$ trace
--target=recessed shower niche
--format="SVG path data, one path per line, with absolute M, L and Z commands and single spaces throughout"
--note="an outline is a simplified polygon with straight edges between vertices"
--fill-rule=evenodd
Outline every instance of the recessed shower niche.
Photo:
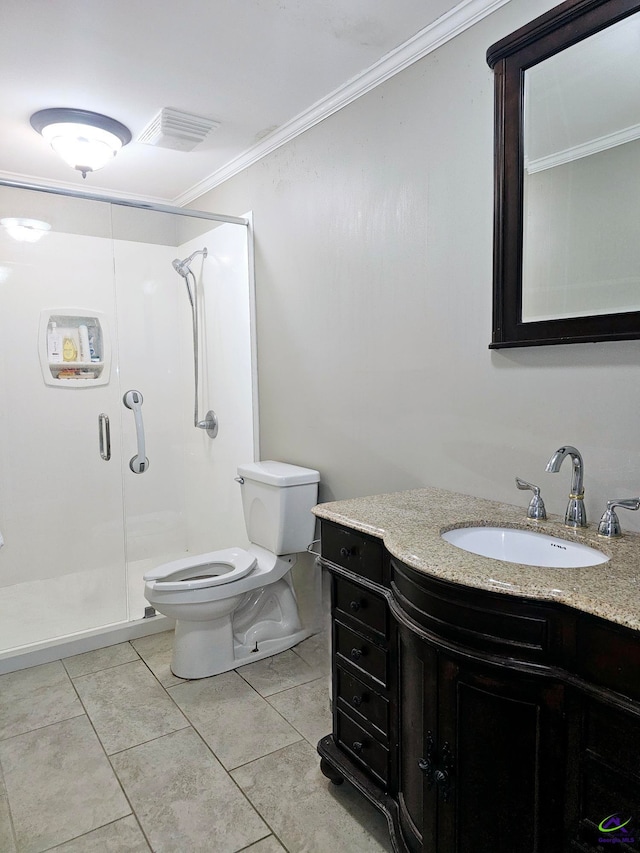
M 42 311 L 40 315 L 38 350 L 44 382 L 48 385 L 71 388 L 82 388 L 107 384 L 110 376 L 111 350 L 106 320 L 100 312 L 77 309 L 51 309 Z

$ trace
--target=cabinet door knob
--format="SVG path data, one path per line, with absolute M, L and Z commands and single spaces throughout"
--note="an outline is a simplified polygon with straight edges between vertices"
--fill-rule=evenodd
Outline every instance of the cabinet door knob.
M 352 704 L 356 707 L 360 707 L 365 700 L 366 702 L 366 695 L 364 694 L 362 695 L 354 695 L 352 699 Z
M 362 656 L 363 653 L 361 649 L 356 648 L 352 648 L 351 652 L 350 654 L 353 660 L 359 660 Z
M 421 771 L 426 775 L 429 781 L 433 781 L 433 767 L 432 762 L 430 758 L 420 758 L 418 761 L 418 766 Z
M 364 746 L 362 742 L 357 741 L 352 744 L 352 748 L 354 752 L 359 753 L 363 750 L 363 746 Z
M 450 798 L 452 787 L 450 775 L 446 770 L 437 769 L 433 775 L 433 779 L 442 798 L 443 802 L 448 802 Z
M 351 610 L 355 612 L 359 611 L 362 605 L 360 601 L 356 600 L 352 600 L 349 605 Z

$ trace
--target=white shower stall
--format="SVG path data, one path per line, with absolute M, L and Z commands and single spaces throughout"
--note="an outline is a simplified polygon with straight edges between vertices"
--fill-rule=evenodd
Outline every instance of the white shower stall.
M 0 186 L 0 532 L 5 543 L 0 549 L 0 664 L 18 655 L 134 625 L 144 634 L 154 619 L 146 619 L 142 576 L 147 569 L 189 553 L 247 544 L 235 467 L 256 458 L 257 433 L 251 218 L 236 219 L 10 186 Z M 194 426 L 194 372 L 191 310 L 185 284 L 171 262 L 206 247 L 207 257 L 198 256 L 191 265 L 198 284 L 200 328 L 200 418 L 210 409 L 216 412 L 220 427 L 215 439 Z M 138 451 L 134 412 L 122 402 L 128 390 L 139 391 L 148 468 L 135 474 L 129 463 Z M 46 340 L 54 321 L 65 340 L 67 361 L 52 363 Z M 90 360 L 80 339 L 86 326 L 91 334 Z

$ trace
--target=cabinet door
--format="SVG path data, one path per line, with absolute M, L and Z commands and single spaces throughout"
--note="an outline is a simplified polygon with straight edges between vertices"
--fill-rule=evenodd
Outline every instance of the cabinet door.
M 560 853 L 563 849 L 563 796 L 566 758 L 565 729 L 562 712 L 564 687 L 509 669 L 449 658 L 440 653 L 438 667 L 439 715 L 438 724 L 438 759 L 448 777 L 442 788 L 448 793 L 447 802 L 440 796 L 438 806 L 437 851 L 462 853 Z
M 636 850 L 640 849 L 640 714 L 586 697 L 581 703 L 577 719 L 579 731 L 579 750 L 574 763 L 577 774 L 577 812 L 573 815 L 570 836 L 575 845 L 571 849 L 585 851 L 611 849 L 609 845 L 616 844 L 619 851 Z
M 438 659 L 436 651 L 410 631 L 401 626 L 399 636 L 400 670 L 401 674 L 400 695 L 399 801 L 400 821 L 404 839 L 410 850 L 436 851 L 437 835 L 437 789 L 431 781 L 428 763 L 434 760 L 434 752 L 438 737 L 437 686 Z

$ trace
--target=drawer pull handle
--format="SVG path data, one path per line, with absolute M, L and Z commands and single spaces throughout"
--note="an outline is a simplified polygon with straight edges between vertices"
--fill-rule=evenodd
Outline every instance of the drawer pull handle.
M 354 752 L 358 753 L 362 752 L 364 745 L 362 742 L 357 741 L 353 743 L 352 748 Z
M 349 605 L 351 610 L 355 612 L 359 611 L 362 605 L 362 603 L 361 602 L 356 600 L 352 600 Z
M 359 707 L 363 704 L 362 703 L 366 701 L 366 694 L 362 694 L 364 695 L 354 695 L 352 698 L 352 703 L 355 707 Z
M 350 549 L 344 546 L 340 548 L 340 556 L 344 558 L 348 558 L 356 555 L 356 549 L 352 547 Z
M 363 654 L 363 650 L 353 647 L 350 654 L 352 659 L 357 661 L 361 658 Z

